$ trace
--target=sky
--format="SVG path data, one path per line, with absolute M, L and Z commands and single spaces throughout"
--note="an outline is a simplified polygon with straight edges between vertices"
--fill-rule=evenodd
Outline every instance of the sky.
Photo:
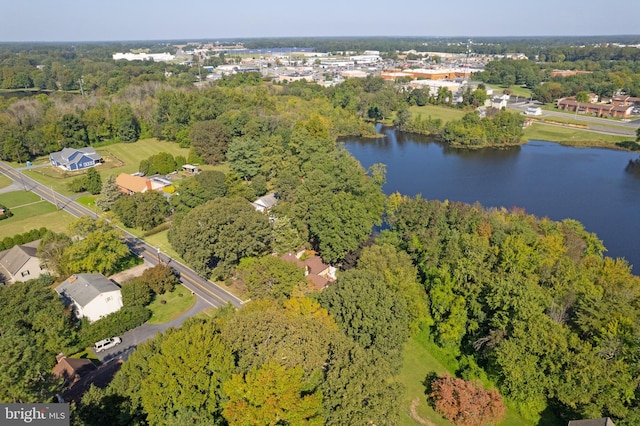
M 407 36 L 435 36 L 444 37 L 609 35 L 640 34 L 640 0 L 620 0 L 610 3 L 599 0 L 442 0 L 438 1 L 420 0 L 327 0 L 311 2 L 287 0 L 0 0 L 0 42 L 39 41 L 91 41 L 221 39 L 274 37 Z

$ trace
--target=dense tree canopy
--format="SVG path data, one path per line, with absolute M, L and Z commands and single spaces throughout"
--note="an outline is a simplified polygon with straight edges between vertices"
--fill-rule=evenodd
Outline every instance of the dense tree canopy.
M 199 272 L 207 274 L 212 268 L 218 267 L 218 270 L 223 270 L 237 264 L 241 258 L 263 254 L 268 249 L 270 233 L 270 225 L 267 217 L 257 211 L 245 200 L 238 198 L 216 198 L 194 209 L 176 222 L 169 234 L 169 240 L 176 251 Z

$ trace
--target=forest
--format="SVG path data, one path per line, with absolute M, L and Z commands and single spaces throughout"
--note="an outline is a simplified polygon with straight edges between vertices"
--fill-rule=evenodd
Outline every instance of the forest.
M 102 180 L 97 206 L 144 230 L 168 225 L 168 240 L 182 259 L 202 275 L 241 282 L 252 301 L 241 309 L 223 308 L 208 316 L 198 317 L 139 346 L 106 389 L 92 387 L 72 408 L 74 424 L 216 424 L 220 425 L 269 424 L 399 424 L 405 389 L 398 379 L 406 342 L 419 336 L 450 374 L 421 378 L 421 400 L 458 425 L 499 424 L 509 409 L 533 424 L 551 416 L 559 425 L 571 419 L 610 416 L 619 426 L 640 424 L 638 381 L 640 377 L 640 281 L 623 259 L 608 258 L 602 242 L 575 220 L 552 221 L 522 212 L 384 193 L 385 167 L 379 163 L 366 170 L 336 141 L 344 135 L 374 136 L 377 120 L 412 120 L 407 107 L 419 97 L 379 78 L 351 79 L 330 89 L 307 83 L 273 84 L 248 73 L 225 78 L 207 89 L 172 83 L 151 64 L 121 65 L 111 63 L 89 94 L 57 93 L 3 101 L 0 110 L 0 159 L 14 161 L 36 158 L 65 147 L 99 146 L 154 137 L 190 148 L 189 160 L 158 154 L 139 165 L 147 171 L 186 160 L 226 167 L 181 180 L 169 203 L 154 195 L 124 196 L 114 190 L 112 178 Z M 59 349 L 81 345 L 91 334 L 78 328 L 50 288 L 50 280 L 0 288 L 1 337 L 4 371 L 0 376 L 5 401 L 42 401 L 52 397 L 57 385 L 48 372 Z M 127 262 L 125 250 L 105 221 L 79 221 L 72 235 L 47 234 L 41 248 L 60 276 L 81 270 L 112 271 Z M 517 143 L 521 137 L 521 118 L 502 110 L 485 119 L 471 113 L 446 125 L 430 119 L 422 124 L 427 131 L 441 132 L 446 142 Z M 317 252 L 325 262 L 339 266 L 337 280 L 321 292 L 308 284 L 303 269 L 275 257 L 303 247 Z M 141 320 L 145 307 L 153 284 L 133 283 L 126 294 L 140 317 L 130 314 L 128 320 Z M 278 204 L 265 216 L 247 202 L 268 192 L 278 193 Z M 85 256 L 106 242 L 114 256 Z M 469 93 L 469 106 L 483 93 Z M 474 395 L 474 404 L 463 395 Z

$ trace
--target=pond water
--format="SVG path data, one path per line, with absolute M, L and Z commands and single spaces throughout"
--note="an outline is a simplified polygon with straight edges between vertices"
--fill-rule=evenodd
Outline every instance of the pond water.
M 565 147 L 556 143 L 531 140 L 523 146 L 501 150 L 489 149 L 474 151 L 453 150 L 424 136 L 399 132 L 392 128 L 380 128 L 385 137 L 373 139 L 350 138 L 342 141 L 347 149 L 367 168 L 375 163 L 384 163 L 387 167 L 387 182 L 383 188 L 386 194 L 397 192 L 411 196 L 421 194 L 423 198 L 473 203 L 477 201 L 486 207 L 524 208 L 527 213 L 556 220 L 571 218 L 579 220 L 589 232 L 595 232 L 607 249 L 606 255 L 612 257 L 625 257 L 634 267 L 634 274 L 640 274 L 640 176 L 624 171 L 629 160 L 638 158 L 640 154 L 605 149 Z

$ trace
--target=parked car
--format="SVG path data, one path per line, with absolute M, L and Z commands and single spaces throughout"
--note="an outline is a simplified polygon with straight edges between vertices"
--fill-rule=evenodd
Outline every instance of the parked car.
M 94 350 L 98 353 L 104 350 L 109 349 L 121 343 L 122 342 L 121 338 L 116 336 L 111 338 L 104 339 L 94 344 Z

